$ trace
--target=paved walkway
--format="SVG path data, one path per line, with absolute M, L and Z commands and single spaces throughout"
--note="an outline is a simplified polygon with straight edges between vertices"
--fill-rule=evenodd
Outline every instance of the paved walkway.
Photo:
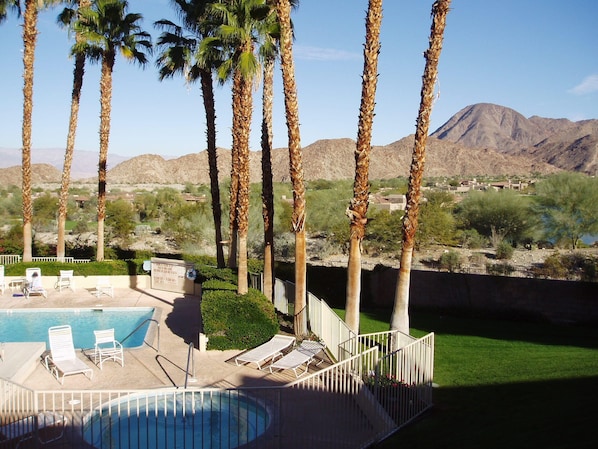
M 115 390 L 155 388 L 187 385 L 198 387 L 229 387 L 279 385 L 294 380 L 293 372 L 270 374 L 268 370 L 261 371 L 252 366 L 237 366 L 234 362 L 234 357 L 239 354 L 239 350 L 201 352 L 193 348 L 188 377 L 186 373 L 190 341 L 198 348 L 198 335 L 201 329 L 200 302 L 199 297 L 152 289 L 114 288 L 114 298 L 107 296 L 96 297 L 88 289 L 78 289 L 74 292 L 49 290 L 47 300 L 40 296 L 14 297 L 8 292 L 0 297 L 0 304 L 2 309 L 21 308 L 55 308 L 122 307 L 154 307 L 160 309 L 159 343 L 156 336 L 150 346 L 134 349 L 125 349 L 125 367 L 111 361 L 105 362 L 101 371 L 83 350 L 80 357 L 94 370 L 91 382 L 84 374 L 66 376 L 63 386 L 47 370 L 37 355 L 32 372 L 24 379 L 23 386 L 38 390 Z M 0 364 L 11 361 L 9 353 Z

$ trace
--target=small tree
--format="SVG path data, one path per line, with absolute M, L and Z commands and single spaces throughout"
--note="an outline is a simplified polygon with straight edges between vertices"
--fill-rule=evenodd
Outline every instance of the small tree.
M 546 237 L 551 239 L 568 241 L 573 249 L 577 248 L 579 242 L 584 235 L 592 235 L 598 233 L 598 187 L 598 179 L 575 173 L 568 173 L 564 172 L 548 177 L 537 185 L 536 190 L 537 194 L 536 209 L 540 215 Z

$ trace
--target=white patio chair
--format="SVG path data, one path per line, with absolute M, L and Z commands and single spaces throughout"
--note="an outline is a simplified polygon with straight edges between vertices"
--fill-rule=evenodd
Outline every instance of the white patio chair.
M 292 369 L 297 378 L 307 373 L 309 366 L 319 352 L 325 349 L 325 345 L 319 342 L 306 340 L 302 342 L 300 346 L 276 361 L 269 366 L 271 374 L 274 369 L 281 370 Z M 299 370 L 305 364 L 304 370 L 300 373 Z
M 5 294 L 4 293 L 6 287 L 5 278 L 5 270 L 4 265 L 0 265 L 0 288 L 1 294 Z
M 99 297 L 104 294 L 114 298 L 114 291 L 112 286 L 108 277 L 102 276 L 97 278 L 95 293 L 94 291 L 95 296 Z
M 123 347 L 121 343 L 115 339 L 114 332 L 114 328 L 101 330 L 94 330 L 95 339 L 94 352 L 94 362 L 99 365 L 100 369 L 102 369 L 104 360 L 113 360 L 120 363 L 124 368 L 124 356 Z
M 45 366 L 63 385 L 65 376 L 76 374 L 84 374 L 91 380 L 93 377 L 93 370 L 82 360 L 77 357 L 74 346 L 72 334 L 72 330 L 70 325 L 51 326 L 48 331 L 50 348 L 50 352 L 45 358 Z
M 236 357 L 235 360 L 236 365 L 239 365 L 239 362 L 248 363 L 255 363 L 260 371 L 262 368 L 262 364 L 269 360 L 272 360 L 283 355 L 283 351 L 293 345 L 296 340 L 294 336 L 277 335 L 279 334 L 273 336 L 270 340 L 257 347 L 246 352 Z
M 26 281 L 23 287 L 23 292 L 26 298 L 32 295 L 40 295 L 47 299 L 47 293 L 42 284 L 41 268 L 26 268 L 26 275 L 25 273 Z
M 65 288 L 69 288 L 73 292 L 75 289 L 74 274 L 74 270 L 60 270 L 59 278 L 56 283 L 55 287 L 60 291 Z

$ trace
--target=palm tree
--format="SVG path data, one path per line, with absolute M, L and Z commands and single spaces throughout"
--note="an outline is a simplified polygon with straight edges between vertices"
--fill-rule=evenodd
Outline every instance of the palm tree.
M 292 31 L 290 15 L 291 10 L 289 0 L 277 0 L 276 5 L 277 13 L 280 26 L 280 48 L 281 64 L 285 102 L 285 111 L 287 123 L 290 167 L 290 175 L 293 191 L 293 204 L 292 227 L 295 237 L 295 305 L 294 328 L 296 336 L 303 336 L 307 334 L 307 316 L 306 312 L 307 298 L 306 230 L 306 214 L 305 191 L 299 124 L 299 116 L 292 46 Z
M 33 212 L 31 192 L 31 143 L 33 100 L 34 61 L 37 38 L 37 23 L 38 11 L 42 8 L 59 2 L 61 0 L 25 0 L 25 7 L 23 29 L 23 58 L 24 72 L 23 76 L 24 82 L 23 95 L 22 148 L 22 185 L 23 235 L 24 242 L 23 253 L 23 262 L 32 261 L 32 224 Z M 10 7 L 14 7 L 15 2 L 9 2 Z M 6 9 L 4 6 L 4 17 Z
M 354 332 L 359 333 L 359 319 L 361 284 L 361 244 L 365 235 L 369 195 L 369 167 L 371 147 L 371 138 L 374 113 L 376 88 L 377 84 L 377 66 L 380 47 L 380 30 L 382 19 L 382 0 L 370 0 L 366 20 L 366 36 L 364 50 L 364 70 L 362 80 L 362 93 L 355 156 L 355 174 L 353 194 L 347 213 L 350 219 L 350 248 L 348 262 L 348 272 L 345 322 Z
M 184 29 L 167 20 L 161 20 L 154 23 L 158 27 L 167 30 L 161 34 L 158 40 L 158 44 L 163 50 L 157 61 L 159 72 L 160 80 L 173 76 L 178 73 L 183 75 L 189 83 L 200 80 L 203 100 L 206 117 L 206 131 L 213 220 L 214 218 L 217 262 L 218 267 L 223 268 L 225 265 L 223 249 L 222 228 L 222 208 L 220 200 L 220 191 L 218 175 L 216 137 L 216 117 L 212 73 L 219 61 L 211 59 L 214 55 L 200 53 L 199 44 L 204 37 L 210 35 L 213 30 L 209 27 L 210 23 L 206 18 L 206 7 L 209 2 L 204 0 L 172 0 L 184 24 Z M 184 30 L 190 31 L 191 35 L 185 37 Z
M 116 56 L 118 50 L 126 59 L 139 63 L 143 68 L 148 62 L 145 51 L 151 52 L 152 46 L 149 33 L 142 31 L 138 23 L 142 18 L 141 14 L 127 13 L 128 5 L 127 0 L 96 0 L 91 7 L 80 10 L 80 20 L 76 23 L 75 31 L 81 34 L 84 43 L 76 43 L 74 50 L 79 51 L 81 46 L 85 45 L 91 60 L 95 62 L 101 60 L 100 101 L 101 105 L 100 120 L 100 148 L 98 178 L 98 234 L 96 259 L 100 261 L 104 260 L 104 222 L 106 215 L 106 180 L 107 156 L 109 144 L 112 89 L 112 77 Z
M 246 294 L 248 289 L 247 244 L 249 207 L 249 144 L 252 110 L 252 90 L 254 81 L 259 69 L 259 64 L 254 52 L 255 47 L 260 41 L 263 35 L 263 24 L 269 12 L 269 7 L 264 0 L 230 0 L 226 2 L 211 4 L 210 13 L 221 25 L 215 31 L 215 36 L 212 40 L 204 39 L 205 48 L 220 47 L 228 56 L 219 67 L 218 72 L 221 80 L 227 79 L 232 75 L 233 84 L 232 88 L 233 104 L 231 186 L 231 223 L 235 224 L 238 231 L 238 294 Z M 230 253 L 234 252 L 233 242 L 235 232 L 232 228 Z
M 70 112 L 69 125 L 61 183 L 61 187 L 59 199 L 58 222 L 58 232 L 56 254 L 58 260 L 64 260 L 65 254 L 65 229 L 67 214 L 68 199 L 71 169 L 74 152 L 76 134 L 81 93 L 83 82 L 86 56 L 82 50 L 74 54 L 75 58 L 75 64 L 73 74 L 73 87 L 71 97 L 71 108 Z M 78 15 L 78 11 L 72 8 L 67 7 L 60 14 L 58 18 L 58 23 L 64 26 L 70 26 Z M 77 0 L 78 8 L 87 8 L 91 5 L 91 0 Z M 76 41 L 82 43 L 79 34 L 76 34 Z
M 411 265 L 418 222 L 419 205 L 421 194 L 421 186 L 425 161 L 425 149 L 429 128 L 429 121 L 433 105 L 434 89 L 437 77 L 438 63 L 441 51 L 446 20 L 450 5 L 450 0 L 436 0 L 432 7 L 432 23 L 429 41 L 429 48 L 425 53 L 426 64 L 424 70 L 421 93 L 421 98 L 416 127 L 415 139 L 407 193 L 407 200 L 402 229 L 403 235 L 399 274 L 390 326 L 391 330 L 397 330 L 409 335 L 409 316 L 408 312 Z

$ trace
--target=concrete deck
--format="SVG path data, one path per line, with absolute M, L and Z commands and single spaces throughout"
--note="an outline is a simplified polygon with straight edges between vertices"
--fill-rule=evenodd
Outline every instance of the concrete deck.
M 81 351 L 80 356 L 93 370 L 93 381 L 81 374 L 66 376 L 63 385 L 49 372 L 41 362 L 39 345 L 19 346 L 15 343 L 4 343 L 4 356 L 0 361 L 0 377 L 11 378 L 19 369 L 23 374 L 13 379 L 29 388 L 37 390 L 120 390 L 183 386 L 187 380 L 187 386 L 202 387 L 227 387 L 281 385 L 296 379 L 292 371 L 271 374 L 267 368 L 261 371 L 252 366 L 237 366 L 233 358 L 243 351 L 238 350 L 201 352 L 197 349 L 193 349 L 194 364 L 189 365 L 189 377 L 186 372 L 190 341 L 198 348 L 198 335 L 201 329 L 200 297 L 146 288 L 134 288 L 114 287 L 114 298 L 107 296 L 96 297 L 91 288 L 79 288 L 74 291 L 48 289 L 48 299 L 35 295 L 27 299 L 21 296 L 14 297 L 8 290 L 0 298 L 0 309 L 33 308 L 142 307 L 155 307 L 161 309 L 159 352 L 157 334 L 151 346 L 133 349 L 125 349 L 125 366 L 109 361 L 104 363 L 102 370 L 94 364 L 89 354 Z M 310 371 L 321 368 L 310 367 Z

